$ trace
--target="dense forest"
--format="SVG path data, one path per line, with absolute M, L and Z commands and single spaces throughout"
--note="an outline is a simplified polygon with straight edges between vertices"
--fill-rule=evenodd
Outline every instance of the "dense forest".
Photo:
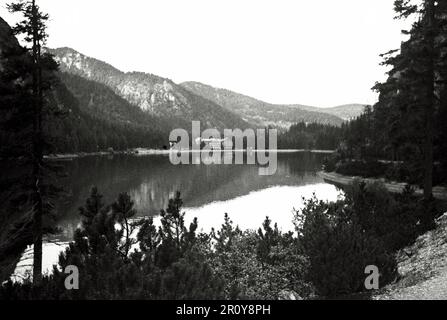
M 301 122 L 291 126 L 289 130 L 281 133 L 278 137 L 278 149 L 303 149 L 310 150 L 314 149 L 325 150 L 333 150 L 337 149 L 343 139 L 343 133 L 347 125 L 348 124 L 342 124 L 341 126 L 327 125 L 315 123 L 307 123 Z
M 167 144 L 168 128 L 164 121 L 151 116 L 119 97 L 110 89 L 98 83 L 86 80 L 76 76 L 58 72 L 53 75 L 51 81 L 51 89 L 47 93 L 45 97 L 48 106 L 46 115 L 47 119 L 44 124 L 43 129 L 49 143 L 45 154 L 58 153 L 89 152 L 104 151 L 110 148 L 117 150 L 125 150 L 138 147 L 157 148 L 161 149 Z M 3 71 L 1 79 L 2 91 L 1 101 L 4 108 L 16 104 L 15 100 L 22 99 L 14 85 L 14 80 L 26 77 L 26 71 L 17 67 L 25 57 L 21 54 L 17 55 L 20 47 L 14 47 L 9 50 L 3 50 Z M 0 157 L 4 158 L 13 155 L 7 148 L 14 145 L 17 140 L 16 132 L 21 123 L 14 124 L 10 121 L 11 109 L 2 108 L 2 125 L 0 131 Z M 106 106 L 108 110 L 100 110 Z
M 411 30 L 407 32 L 408 39 L 402 43 L 400 50 L 394 50 L 383 55 L 384 60 L 383 64 L 390 67 L 388 79 L 383 83 L 377 83 L 374 88 L 379 94 L 379 101 L 356 120 L 347 125 L 337 154 L 330 165 L 329 169 L 352 175 L 362 175 L 385 176 L 395 180 L 423 185 L 430 192 L 433 179 L 435 184 L 442 184 L 447 182 L 447 100 L 447 36 L 447 5 L 444 1 L 434 4 L 428 1 L 421 7 L 410 5 L 405 1 L 396 1 L 396 11 L 399 18 L 419 15 Z M 377 160 L 393 161 L 393 165 L 385 165 Z
M 48 132 L 53 138 L 52 144 L 56 152 L 61 153 L 102 151 L 112 148 L 116 150 L 125 150 L 138 147 L 155 148 L 160 149 L 167 144 L 166 137 L 168 137 L 167 127 L 161 119 L 157 119 L 145 113 L 118 96 L 110 89 L 98 83 L 75 76 L 63 73 L 58 73 L 58 79 L 51 102 L 62 107 L 65 112 L 61 119 L 49 123 Z M 108 110 L 100 110 L 106 106 Z M 122 114 L 127 115 L 124 119 Z

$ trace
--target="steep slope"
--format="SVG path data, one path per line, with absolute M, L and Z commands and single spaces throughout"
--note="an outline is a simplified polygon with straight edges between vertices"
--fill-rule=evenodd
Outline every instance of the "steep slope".
M 397 263 L 398 281 L 386 287 L 372 298 L 376 300 L 447 300 L 447 213 L 436 219 L 436 228 L 422 235 L 411 245 L 399 251 L 396 256 Z
M 314 108 L 300 105 L 276 105 L 264 102 L 229 90 L 216 88 L 196 82 L 183 82 L 181 86 L 226 108 L 240 115 L 244 120 L 257 125 L 271 125 L 286 128 L 290 127 L 293 123 L 302 122 L 340 125 L 344 121 L 336 115 L 322 112 L 317 112 L 318 108 Z
M 9 25 L 0 17 L 0 72 L 2 69 L 2 60 L 7 59 L 5 58 L 4 53 L 8 50 L 16 49 L 20 49 L 19 43 L 12 33 L 12 31 Z
M 51 102 L 59 106 L 60 110 L 64 111 L 65 117 L 51 121 L 48 129 L 53 137 L 53 143 L 56 148 L 55 152 L 63 153 L 78 152 L 88 152 L 105 150 L 111 147 L 117 150 L 124 150 L 137 147 L 160 148 L 167 144 L 168 138 L 167 128 L 163 127 L 163 122 L 158 119 L 146 114 L 137 107 L 130 104 L 115 94 L 112 90 L 105 86 L 76 76 L 60 73 L 59 76 L 61 80 L 55 87 Z
M 6 117 L 5 108 L 2 95 L 9 90 L 8 84 L 3 78 L 3 72 L 7 64 L 7 56 L 11 50 L 20 50 L 20 47 L 8 24 L 0 17 L 0 166 L 2 170 L 0 177 L 0 200 L 3 205 L 0 209 L 0 282 L 7 280 L 13 271 L 22 251 L 26 247 L 27 243 L 25 237 L 17 238 L 18 233 L 14 231 L 14 226 L 20 223 L 23 216 L 18 214 L 13 215 L 6 207 L 9 202 L 12 187 L 14 184 L 10 181 L 17 181 L 17 175 L 14 166 L 13 170 L 1 159 L 3 155 L 3 150 L 4 145 L 8 145 L 13 139 L 5 134 L 4 129 L 4 122 Z
M 82 77 L 63 72 L 59 74 L 61 80 L 76 98 L 78 100 L 80 110 L 96 118 L 111 122 L 119 123 L 127 126 L 146 128 L 154 131 L 163 132 L 167 134 L 166 125 L 162 119 L 151 115 L 143 111 L 136 106 L 131 104 L 119 96 L 112 90 L 108 87 L 104 85 L 94 81 L 87 80 Z
M 116 94 L 107 86 L 76 76 L 60 72 L 59 78 L 49 99 L 53 107 L 59 110 L 65 115 L 61 118 L 53 118 L 49 121 L 44 121 L 46 128 L 55 148 L 48 152 L 72 152 L 105 150 L 110 147 L 121 150 L 134 147 L 147 147 L 160 148 L 167 144 L 169 131 L 166 122 L 141 110 Z M 6 121 L 15 107 L 14 98 L 14 84 L 18 82 L 9 76 L 13 75 L 20 79 L 25 71 L 18 68 L 28 55 L 20 45 L 8 24 L 0 17 L 0 99 L 0 152 L 9 152 L 12 147 L 18 143 L 16 134 L 10 130 L 6 130 Z
M 102 61 L 88 57 L 70 48 L 61 48 L 57 49 L 48 49 L 60 64 L 60 70 L 86 79 L 98 82 L 107 86 L 120 96 L 130 103 L 139 107 L 149 114 L 167 120 L 171 127 L 181 126 L 187 128 L 191 126 L 191 121 L 196 120 L 201 121 L 202 127 L 215 127 L 220 129 L 229 128 L 243 128 L 248 127 L 247 123 L 234 113 L 223 108 L 217 104 L 193 93 L 169 80 L 155 75 L 139 72 L 125 73 Z

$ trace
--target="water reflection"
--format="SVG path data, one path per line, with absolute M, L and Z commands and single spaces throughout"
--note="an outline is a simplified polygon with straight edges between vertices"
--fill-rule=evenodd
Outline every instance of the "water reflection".
M 91 186 L 96 185 L 104 195 L 104 202 L 111 203 L 120 192 L 129 192 L 134 200 L 139 216 L 152 215 L 157 215 L 161 209 L 166 207 L 168 201 L 176 191 L 180 191 L 186 208 L 193 212 L 196 208 L 201 208 L 202 216 L 207 205 L 215 203 L 230 206 L 227 211 L 224 207 L 218 211 L 223 218 L 223 213 L 227 212 L 234 217 L 240 214 L 250 215 L 250 197 L 245 198 L 247 205 L 235 206 L 228 201 L 254 194 L 258 191 L 270 189 L 277 186 L 286 186 L 295 187 L 310 185 L 315 187 L 306 190 L 317 191 L 325 184 L 316 174 L 321 165 L 324 155 L 305 153 L 289 153 L 287 154 L 278 154 L 278 170 L 273 176 L 259 176 L 257 165 L 181 165 L 175 166 L 171 164 L 167 155 L 130 156 L 119 155 L 112 158 L 100 157 L 89 157 L 75 160 L 67 164 L 68 177 L 65 183 L 65 188 L 70 195 L 57 207 L 60 214 L 59 226 L 64 230 L 63 234 L 58 236 L 59 240 L 67 241 L 71 240 L 72 235 L 79 222 L 78 208 L 83 205 L 85 200 L 88 196 Z M 278 205 L 278 210 L 269 214 L 274 218 L 275 214 L 281 215 L 281 202 L 293 203 L 294 199 L 300 199 L 300 190 L 286 189 L 280 191 L 273 189 L 262 194 L 262 199 L 273 205 Z M 280 200 L 277 195 L 288 195 Z M 305 191 L 305 194 L 310 196 L 312 192 Z M 334 187 L 332 193 L 336 193 Z
M 67 242 L 72 241 L 74 232 L 80 223 L 78 208 L 83 205 L 89 194 L 91 186 L 96 185 L 103 194 L 105 203 L 111 203 L 120 192 L 129 192 L 134 200 L 139 216 L 157 215 L 176 191 L 181 191 L 185 206 L 187 224 L 196 216 L 199 220 L 199 228 L 207 232 L 213 227 L 217 228 L 223 223 L 224 213 L 228 213 L 233 221 L 243 229 L 258 229 L 267 215 L 284 231 L 295 230 L 292 221 L 294 208 L 299 210 L 302 206 L 302 197 L 309 198 L 314 192 L 321 200 L 336 200 L 338 193 L 335 187 L 326 183 L 315 174 L 321 166 L 324 155 L 305 153 L 278 154 L 278 166 L 276 174 L 271 176 L 260 176 L 256 165 L 185 165 L 175 166 L 171 164 L 167 155 L 96 157 L 89 157 L 75 160 L 66 164 L 68 178 L 64 181 L 65 189 L 69 195 L 57 207 L 59 215 L 58 224 L 63 233 L 45 241 L 43 251 L 43 269 L 49 271 L 57 261 L 59 253 L 65 249 Z M 32 247 L 29 247 L 17 267 L 13 279 L 20 280 L 20 276 L 30 270 L 29 266 L 32 260 Z

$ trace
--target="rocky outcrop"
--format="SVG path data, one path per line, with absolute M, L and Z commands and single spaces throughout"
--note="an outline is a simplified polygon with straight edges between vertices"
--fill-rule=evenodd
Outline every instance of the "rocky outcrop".
M 298 295 L 295 291 L 291 290 L 283 290 L 279 293 L 278 298 L 278 300 L 303 300 L 303 298 Z
M 397 256 L 399 280 L 395 283 L 385 288 L 381 294 L 374 296 L 374 299 L 379 300 L 447 300 L 447 213 L 437 220 L 437 228 L 419 237 L 413 245 L 403 249 L 398 252 Z
M 219 129 L 230 128 L 245 128 L 249 127 L 248 123 L 232 112 L 209 100 L 195 94 L 167 79 L 152 74 L 139 72 L 123 72 L 104 62 L 84 55 L 70 48 L 61 48 L 57 49 L 47 49 L 61 65 L 59 70 L 106 85 L 119 95 L 130 103 L 139 107 L 146 112 L 154 116 L 169 120 L 175 125 L 191 126 L 191 121 L 195 120 L 200 121 L 203 127 L 215 127 Z

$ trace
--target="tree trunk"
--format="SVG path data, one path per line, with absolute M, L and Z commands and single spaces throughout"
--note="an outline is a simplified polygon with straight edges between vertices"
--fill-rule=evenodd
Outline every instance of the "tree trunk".
M 427 7 L 428 35 L 428 40 L 427 38 L 430 54 L 430 60 L 428 74 L 428 79 L 429 83 L 428 90 L 428 103 L 425 110 L 425 132 L 424 159 L 424 196 L 425 200 L 430 200 L 432 197 L 433 181 L 433 120 L 435 97 L 435 33 L 434 35 L 435 30 L 434 26 L 435 22 L 435 0 L 428 0 Z
M 33 9 L 32 25 L 33 31 L 33 92 L 33 112 L 34 116 L 33 125 L 33 153 L 32 157 L 33 161 L 33 207 L 34 211 L 33 228 L 33 284 L 38 286 L 41 282 L 42 276 L 42 231 L 43 209 L 43 203 L 41 189 L 41 166 L 43 158 L 42 149 L 42 88 L 41 79 L 42 75 L 40 61 L 40 45 L 37 9 L 35 4 L 35 0 L 32 1 Z

